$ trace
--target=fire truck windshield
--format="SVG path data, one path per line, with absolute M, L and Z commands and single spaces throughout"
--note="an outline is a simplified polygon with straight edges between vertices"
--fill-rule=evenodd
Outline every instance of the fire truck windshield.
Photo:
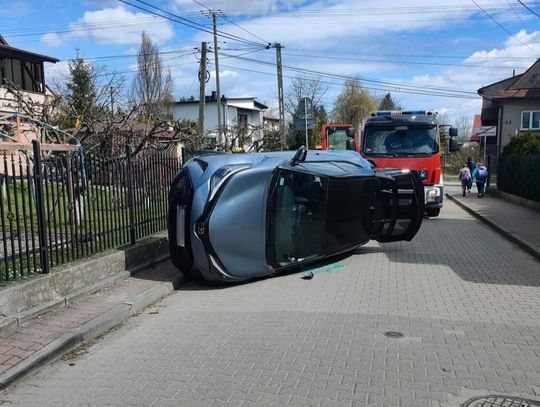
M 338 128 L 328 136 L 328 149 L 335 150 L 346 150 L 346 144 L 348 137 L 346 133 L 346 128 Z
M 390 126 L 386 127 L 380 126 L 375 127 L 366 127 L 363 148 L 365 155 L 372 156 L 391 156 L 395 157 L 400 156 L 427 155 L 431 155 L 437 153 L 439 148 L 437 137 L 437 130 L 435 126 L 426 126 L 422 127 L 418 126 Z

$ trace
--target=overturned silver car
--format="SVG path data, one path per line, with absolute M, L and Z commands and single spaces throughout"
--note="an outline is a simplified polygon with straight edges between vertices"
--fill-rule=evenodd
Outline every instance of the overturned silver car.
M 400 170 L 376 170 L 357 153 L 349 151 L 307 151 L 301 148 L 296 152 L 245 154 L 211 154 L 194 157 L 184 165 L 172 183 L 169 196 L 169 219 L 168 228 L 171 260 L 185 274 L 210 281 L 234 282 L 269 275 L 352 250 L 372 239 L 382 242 L 411 240 L 419 230 L 424 210 L 423 186 L 416 172 L 404 172 Z

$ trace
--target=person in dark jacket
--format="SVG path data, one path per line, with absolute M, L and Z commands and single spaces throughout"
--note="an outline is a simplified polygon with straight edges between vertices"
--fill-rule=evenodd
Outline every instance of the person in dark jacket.
M 477 166 L 475 160 L 474 160 L 470 157 L 468 157 L 466 163 L 470 171 L 471 175 L 473 174 L 476 167 Z M 469 193 L 471 192 L 472 184 L 472 176 L 468 184 L 468 188 L 467 188 Z

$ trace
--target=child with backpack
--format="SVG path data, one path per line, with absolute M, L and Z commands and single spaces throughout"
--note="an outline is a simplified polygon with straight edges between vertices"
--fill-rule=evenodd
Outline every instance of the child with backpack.
M 470 186 L 472 179 L 471 173 L 467 163 L 464 163 L 462 168 L 460 170 L 458 175 L 458 179 L 459 179 L 461 183 L 463 196 L 466 196 L 466 190 L 470 190 Z
M 480 198 L 484 197 L 485 185 L 488 175 L 488 171 L 486 166 L 480 163 L 475 169 L 473 173 L 473 178 L 475 179 L 478 191 L 478 198 Z

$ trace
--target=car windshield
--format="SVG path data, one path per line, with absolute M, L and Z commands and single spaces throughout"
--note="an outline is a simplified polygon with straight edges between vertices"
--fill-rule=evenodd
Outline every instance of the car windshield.
M 346 129 L 336 129 L 335 131 L 328 136 L 328 149 L 335 150 L 346 150 L 346 144 L 348 137 L 346 133 Z
M 437 131 L 435 126 L 418 127 L 404 126 L 390 126 L 388 127 L 376 127 L 366 128 L 364 140 L 364 154 L 374 156 L 378 155 L 387 156 L 392 156 L 431 155 L 438 151 Z

